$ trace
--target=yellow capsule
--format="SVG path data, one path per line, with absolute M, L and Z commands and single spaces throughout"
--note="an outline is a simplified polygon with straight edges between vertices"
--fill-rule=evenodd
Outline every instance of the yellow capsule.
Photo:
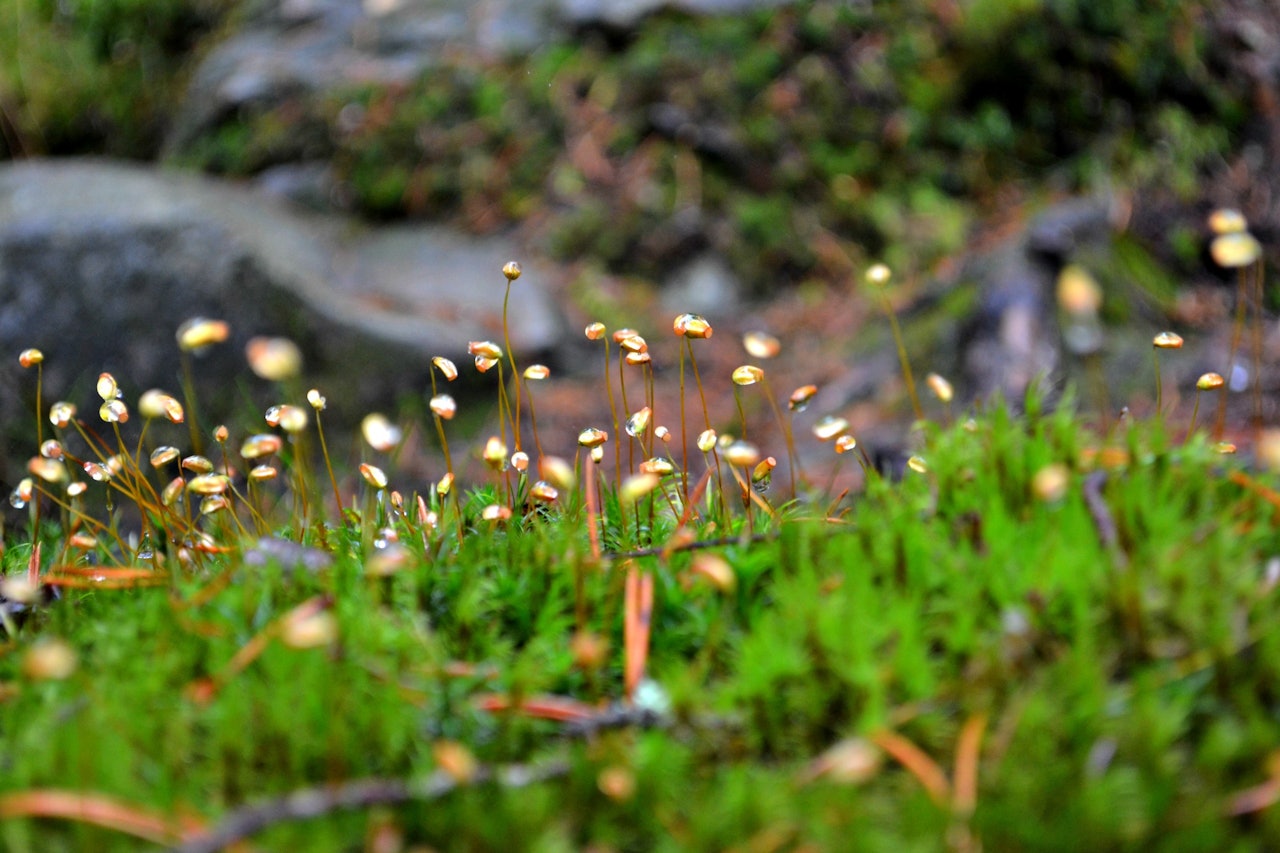
M 877 287 L 883 287 L 888 283 L 891 277 L 891 270 L 885 263 L 876 263 L 867 269 L 865 275 L 865 281 L 870 285 Z
M 857 442 L 855 437 L 846 433 L 837 437 L 834 444 L 834 449 L 837 454 L 842 454 L 853 450 L 857 448 Z
M 763 380 L 764 376 L 764 371 L 759 367 L 752 365 L 742 365 L 735 369 L 731 376 L 733 383 L 740 386 L 749 386 L 757 383 Z
M 159 468 L 172 462 L 180 456 L 180 451 L 175 447 L 164 445 L 155 449 L 150 455 L 149 459 L 153 467 Z
M 292 433 L 298 433 L 307 427 L 308 419 L 307 411 L 296 406 L 286 404 L 279 406 L 276 415 L 276 425 L 287 432 Z
M 1255 455 L 1257 459 L 1267 470 L 1274 471 L 1280 470 L 1280 429 L 1272 428 L 1261 431 L 1255 447 Z
M 66 480 L 68 475 L 65 465 L 59 460 L 37 456 L 30 459 L 28 465 L 29 473 L 49 483 L 57 483 Z
M 509 282 L 513 282 L 521 276 L 522 272 L 520 265 L 517 261 L 512 260 L 507 262 L 503 267 L 502 272 Z
M 188 320 L 181 324 L 177 330 L 176 337 L 180 350 L 191 351 L 215 344 L 224 342 L 229 336 L 230 332 L 228 324 L 223 321 L 197 317 Z
M 637 334 L 631 334 L 621 339 L 619 343 L 621 349 L 629 354 L 647 353 L 648 349 L 647 343 L 643 337 Z
M 113 375 L 107 372 L 104 372 L 99 375 L 96 385 L 97 392 L 103 401 L 109 401 L 118 398 L 121 394 L 117 383 Z
M 642 472 L 626 478 L 619 487 L 618 493 L 619 501 L 624 505 L 633 505 L 646 495 L 652 492 L 660 484 L 660 477 L 656 474 L 648 472 Z
M 1032 480 L 1032 492 L 1038 500 L 1048 503 L 1055 503 L 1061 500 L 1066 494 L 1070 481 L 1070 473 L 1068 468 L 1060 463 L 1054 463 L 1046 466 L 1037 471 Z
M 398 535 L 393 528 L 385 528 L 380 532 L 380 539 L 384 540 L 383 545 L 371 558 L 367 560 L 364 567 L 365 575 L 369 577 L 389 577 L 412 566 L 411 557 L 411 552 L 397 542 Z
M 878 774 L 882 761 L 882 754 L 874 744 L 862 738 L 852 737 L 838 742 L 812 761 L 805 770 L 802 777 L 805 782 L 822 779 L 839 784 L 858 785 L 868 782 Z
M 538 381 L 547 379 L 550 375 L 550 370 L 546 365 L 540 364 L 531 364 L 523 371 L 523 375 L 526 380 Z
M 247 342 L 245 350 L 246 358 L 252 371 L 261 378 L 268 381 L 282 381 L 296 377 L 302 372 L 302 352 L 293 341 L 287 338 L 258 336 L 251 339 Z
M 747 441 L 737 440 L 724 449 L 724 458 L 729 464 L 745 468 L 753 466 L 760 460 L 760 452 L 757 447 Z
M 650 407 L 645 406 L 630 416 L 625 425 L 625 430 L 628 435 L 634 438 L 641 436 L 648 428 L 651 421 L 652 411 Z
M 676 335 L 692 339 L 703 339 L 710 338 L 713 332 L 712 327 L 706 319 L 698 314 L 685 313 L 677 316 L 673 322 L 673 330 Z
M 775 457 L 769 456 L 759 462 L 752 471 L 751 480 L 754 488 L 758 491 L 762 492 L 766 490 L 770 484 L 772 474 L 777 465 L 777 461 Z
M 60 459 L 64 456 L 64 451 L 60 442 L 54 439 L 49 439 L 41 444 L 39 451 L 40 456 L 49 459 Z
M 1238 268 L 1247 266 L 1255 262 L 1262 254 L 1262 247 L 1254 236 L 1244 231 L 1223 234 L 1214 238 L 1210 246 L 1210 253 L 1215 263 L 1224 268 Z
M 368 463 L 361 463 L 359 466 L 360 473 L 366 482 L 375 489 L 380 490 L 387 488 L 388 480 L 386 474 L 381 468 Z
M 1103 300 L 1102 289 L 1093 276 L 1084 268 L 1075 264 L 1069 264 L 1063 268 L 1057 279 L 1056 293 L 1059 306 L 1068 314 L 1078 317 L 1089 317 L 1097 314 L 1101 307 Z
M 387 453 L 394 449 L 399 443 L 403 434 L 401 429 L 380 413 L 371 413 L 362 420 L 361 428 L 364 439 L 373 449 L 380 452 Z
M 1204 391 L 1215 390 L 1221 388 L 1225 382 L 1224 377 L 1215 372 L 1208 372 L 1200 376 L 1196 383 L 1198 389 Z
M 635 772 L 627 766 L 612 765 L 602 769 L 597 776 L 596 784 L 599 791 L 614 802 L 623 803 L 631 800 L 635 793 L 637 785 Z
M 205 474 L 210 473 L 215 469 L 212 461 L 206 457 L 199 455 L 189 455 L 181 460 L 180 467 L 198 474 Z
M 230 478 L 225 475 L 209 473 L 211 474 L 203 474 L 193 477 L 186 485 L 187 490 L 203 496 L 218 495 L 226 491 L 230 486 Z
M 17 509 L 23 509 L 32 499 L 34 492 L 34 480 L 30 477 L 24 477 L 19 482 L 10 495 L 10 504 Z
M 438 482 L 436 486 L 437 494 L 443 497 L 448 495 L 452 489 L 455 478 L 453 473 L 445 473 Z
M 573 466 L 563 458 L 555 456 L 545 456 L 540 459 L 539 467 L 542 478 L 561 490 L 566 491 L 572 490 L 576 483 L 576 476 Z
M 551 503 L 558 499 L 559 492 L 555 487 L 545 480 L 539 480 L 531 485 L 529 492 L 530 497 L 539 502 L 544 503 Z
M 508 454 L 508 448 L 504 441 L 499 436 L 490 436 L 487 441 L 482 454 L 483 461 L 492 469 L 499 472 L 505 470 Z
M 439 394 L 431 398 L 429 405 L 432 412 L 438 417 L 444 420 L 449 420 L 453 418 L 457 410 L 457 405 L 453 397 L 447 394 Z
M 20 353 L 18 358 L 20 366 L 24 368 L 29 368 L 41 363 L 44 357 L 41 350 L 33 348 L 29 348 L 24 350 Z
M 491 369 L 499 364 L 499 359 L 480 355 L 474 356 L 474 363 L 477 370 L 482 373 L 486 373 Z
M 745 334 L 743 338 L 743 343 L 745 351 L 754 358 L 767 359 L 776 357 L 780 351 L 780 341 L 772 335 L 762 331 L 753 331 Z
M 736 585 L 736 575 L 731 565 L 723 557 L 707 551 L 703 551 L 695 554 L 690 563 L 688 572 L 692 575 L 701 577 L 708 581 L 718 590 L 723 593 L 731 592 Z
M 625 352 L 624 359 L 627 364 L 633 366 L 651 363 L 651 355 L 646 351 L 642 352 Z
M 699 434 L 696 441 L 696 445 L 699 450 L 704 453 L 710 452 L 716 445 L 718 437 L 715 429 L 706 429 Z
M 601 339 L 607 331 L 605 325 L 599 322 L 592 322 L 585 327 L 584 331 L 585 337 L 589 340 L 595 341 Z
M 670 460 L 660 457 L 654 457 L 640 463 L 639 470 L 644 473 L 649 473 L 664 476 L 671 474 L 674 470 L 674 466 Z
M 432 363 L 448 381 L 452 381 L 456 379 L 458 375 L 458 371 L 453 361 L 443 356 L 437 356 L 432 359 Z
M 186 484 L 185 480 L 181 477 L 176 477 L 168 483 L 162 491 L 161 496 L 161 501 L 164 506 L 170 506 L 179 500 L 185 488 Z
M 639 336 L 640 334 L 637 330 L 625 327 L 616 330 L 612 333 L 612 337 L 615 343 L 621 344 L 625 339 L 634 336 Z
M 921 457 L 917 455 L 911 455 L 907 461 L 907 466 L 913 471 L 920 474 L 925 474 L 928 470 L 927 462 Z
M 511 467 L 517 471 L 522 473 L 526 471 L 528 467 L 530 459 L 528 454 L 523 451 L 516 451 L 510 458 Z
M 99 414 L 102 421 L 109 423 L 124 423 L 128 421 L 129 417 L 129 413 L 126 405 L 122 400 L 116 399 L 112 399 L 104 402 L 100 407 Z
M 143 393 L 139 399 L 138 409 L 147 419 L 164 418 L 175 424 L 184 422 L 184 411 L 180 402 L 172 396 L 158 389 L 152 389 Z
M 512 512 L 510 508 L 504 505 L 498 504 L 491 504 L 482 509 L 482 518 L 487 521 L 505 521 L 511 518 Z
M 199 511 L 201 515 L 209 515 L 226 509 L 230 507 L 230 500 L 223 495 L 214 495 L 203 499 L 200 504 Z
M 475 356 L 493 360 L 501 359 L 503 355 L 503 351 L 501 347 L 492 341 L 471 341 L 468 345 L 468 354 Z
M 262 464 L 254 467 L 249 471 L 248 475 L 249 479 L 256 481 L 266 481 L 278 478 L 279 470 L 268 464 Z
M 56 638 L 43 638 L 33 643 L 23 656 L 22 672 L 33 681 L 60 681 L 69 678 L 75 671 L 78 665 L 78 657 L 72 646 L 64 640 Z
M 279 453 L 283 446 L 283 440 L 275 434 L 266 433 L 251 436 L 245 440 L 240 449 L 240 455 L 245 459 L 255 459 Z
M 821 441 L 831 441 L 849 430 L 851 424 L 845 419 L 838 416 L 829 415 L 823 417 L 816 422 L 812 429 L 814 436 Z
M 300 612 L 293 612 L 282 622 L 280 634 L 281 641 L 287 646 L 297 650 L 328 647 L 337 641 L 339 633 L 337 620 L 331 612 L 327 610 Z
M 788 407 L 791 411 L 799 413 L 804 411 L 818 391 L 817 385 L 809 384 L 800 387 L 793 391 L 789 398 Z
M 589 449 L 590 457 L 593 463 L 600 464 L 603 460 L 603 445 L 597 445 Z
M 60 401 L 53 404 L 50 410 L 49 420 L 56 428 L 63 429 L 69 425 L 75 417 L 77 410 L 76 406 L 70 402 Z
M 69 497 L 77 497 L 87 491 L 87 485 L 83 482 L 74 482 L 67 485 L 66 492 Z
M 1233 443 L 1229 441 L 1219 441 L 1214 445 L 1213 449 L 1220 454 L 1227 455 L 1231 455 L 1237 453 L 1237 446 Z
M 926 383 L 931 391 L 939 400 L 945 404 L 949 404 L 953 398 L 953 388 L 950 382 L 943 377 L 936 373 L 929 373 L 926 378 Z
M 1184 342 L 1181 336 L 1171 331 L 1164 331 L 1153 337 L 1153 346 L 1160 349 L 1180 349 Z
M 307 392 L 306 398 L 309 405 L 318 412 L 324 410 L 327 405 L 327 400 L 317 389 L 313 388 Z
M 591 448 L 599 446 L 605 443 L 608 439 L 608 435 L 606 431 L 595 428 L 588 428 L 581 431 L 578 437 L 578 442 L 580 446 Z
M 1228 208 L 1221 208 L 1213 211 L 1208 218 L 1208 224 L 1211 231 L 1217 235 L 1241 232 L 1247 230 L 1247 220 L 1240 211 Z

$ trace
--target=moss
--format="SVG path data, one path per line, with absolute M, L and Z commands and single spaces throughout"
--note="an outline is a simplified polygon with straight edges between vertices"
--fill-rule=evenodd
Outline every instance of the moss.
M 1169 186 L 1185 198 L 1195 193 L 1204 167 L 1228 151 L 1245 117 L 1242 85 L 1214 70 L 1226 66 L 1204 34 L 1210 3 L 1122 2 L 1093 6 L 1047 0 L 981 4 L 949 19 L 923 1 L 855 9 L 834 0 L 815 0 L 771 13 L 698 19 L 673 13 L 651 16 L 626 40 L 612 41 L 584 33 L 575 43 L 550 46 L 521 60 L 484 67 L 463 60 L 426 73 L 415 86 L 336 93 L 298 105 L 293 121 L 329 127 L 313 156 L 330 157 L 360 210 L 378 216 L 430 216 L 487 229 L 536 217 L 550 247 L 566 258 L 594 255 L 618 272 L 659 278 L 669 266 L 672 248 L 710 244 L 728 257 L 755 288 L 836 273 L 820 266 L 813 248 L 819 224 L 855 258 L 880 255 L 917 272 L 963 247 L 971 221 L 1000 204 L 1001 189 L 1013 182 L 1086 192 L 1101 184 Z M 251 131 L 224 136 L 213 152 L 197 148 L 188 159 L 206 168 L 247 174 L 272 158 L 272 113 L 233 118 Z
M 185 64 L 204 37 L 229 20 L 239 5 L 238 0 L 8 0 L 0 6 L 0 129 L 0 158 L 46 154 L 102 153 L 131 158 L 151 158 L 157 154 L 164 127 L 181 94 Z

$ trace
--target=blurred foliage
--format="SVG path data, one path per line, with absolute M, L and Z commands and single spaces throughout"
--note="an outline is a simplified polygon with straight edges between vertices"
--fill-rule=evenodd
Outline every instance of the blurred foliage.
M 158 152 L 164 126 L 181 93 L 181 72 L 188 54 L 229 14 L 236 0 L 7 0 L 0 4 L 0 157 L 92 153 L 134 158 L 150 158 Z
M 497 69 L 446 67 L 430 73 L 412 90 L 371 92 L 312 106 L 330 117 L 354 103 L 361 117 L 348 132 L 334 134 L 333 160 L 361 210 L 381 215 L 463 216 L 472 226 L 498 226 L 543 210 L 550 214 L 549 244 L 560 257 L 597 257 L 618 271 L 660 277 L 675 254 L 713 245 L 757 288 L 811 276 L 838 278 L 848 269 L 844 253 L 886 257 L 894 266 L 918 270 L 963 247 L 973 215 L 996 207 L 1001 186 L 1016 180 L 1071 192 L 1156 181 L 1190 197 L 1204 163 L 1226 152 L 1243 119 L 1244 91 L 1222 74 L 1205 38 L 1205 3 L 1006 2 L 979 2 L 948 20 L 937 5 L 918 2 L 868 8 L 817 1 L 787 11 L 711 19 L 666 15 L 651 19 L 624 45 L 590 37 Z
M 1011 182 L 1051 195 L 1157 184 L 1187 198 L 1195 195 L 1205 165 L 1228 152 L 1247 118 L 1247 84 L 1230 73 L 1208 0 L 976 0 L 965 5 L 918 1 L 876 5 L 812 0 L 781 10 L 702 19 L 669 12 L 649 17 L 630 34 L 587 32 L 499 65 L 450 55 L 415 84 L 296 96 L 241 109 L 179 153 L 181 163 L 240 176 L 299 159 L 333 163 L 341 196 L 366 216 L 452 219 L 481 232 L 520 222 L 536 229 L 559 258 L 595 258 L 617 272 L 661 278 L 675 258 L 709 247 L 719 250 L 756 289 L 812 278 L 839 280 L 866 257 L 882 258 L 903 271 L 922 270 L 963 247 L 975 217 L 1000 210 Z M 3 31 L 36 33 L 32 48 L 0 47 L 0 104 L 25 149 L 147 154 L 172 96 L 177 49 L 211 27 L 232 0 L 19 0 L 0 15 Z

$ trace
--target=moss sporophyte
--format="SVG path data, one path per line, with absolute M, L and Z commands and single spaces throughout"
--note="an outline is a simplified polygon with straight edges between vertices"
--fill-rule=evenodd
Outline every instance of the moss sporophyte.
M 210 427 L 190 400 L 154 388 L 132 399 L 125 376 L 99 374 L 87 416 L 68 398 L 45 408 L 38 350 L 18 354 L 36 389 L 35 451 L 9 498 L 28 523 L 7 532 L 0 589 L 1 816 L 0 834 L 17 850 L 59 846 L 71 821 L 86 847 L 123 850 L 138 838 L 185 849 L 218 849 L 262 830 L 266 847 L 328 850 L 395 836 L 407 843 L 496 847 L 520 831 L 593 845 L 841 848 L 852 831 L 889 839 L 883 848 L 1047 849 L 1084 833 L 1095 846 L 1265 847 L 1275 802 L 1270 709 L 1280 660 L 1275 624 L 1274 518 L 1280 511 L 1273 474 L 1220 455 L 1229 444 L 1196 428 L 1200 393 L 1227 394 L 1231 364 L 1199 376 L 1184 438 L 1171 439 L 1175 406 L 1116 430 L 1092 431 L 1069 398 L 1052 408 L 1033 392 L 1020 409 L 971 404 L 938 372 L 924 382 L 946 414 L 911 430 L 901 469 L 879 476 L 861 437 L 858 407 L 805 414 L 823 400 L 816 382 L 778 398 L 768 383 L 789 357 L 786 342 L 764 331 L 714 338 L 710 319 L 681 313 L 661 339 L 593 322 L 584 333 L 604 355 L 597 411 L 575 423 L 555 410 L 541 439 L 533 404 L 556 399 L 552 370 L 516 358 L 505 311 L 502 343 L 477 339 L 467 348 L 495 402 L 456 390 L 458 351 L 430 359 L 414 417 L 347 411 L 320 386 L 304 392 L 307 367 L 284 338 L 259 338 L 245 352 L 250 374 L 276 401 L 259 417 Z M 228 325 L 205 319 L 183 325 L 179 352 L 230 340 Z M 360 427 L 349 452 L 333 454 L 320 420 L 334 416 Z M 679 375 L 678 401 L 655 393 L 654 365 Z M 712 414 L 707 387 L 733 390 L 737 411 Z M 1280 458 L 1275 437 L 1256 445 L 1259 461 Z M 1169 332 L 1152 340 L 1157 356 L 1184 341 Z M 697 361 L 715 355 L 716 376 L 704 384 Z M 702 418 L 686 416 L 692 374 Z M 867 283 L 883 292 L 889 271 L 873 267 Z M 119 766 L 146 766 L 142 779 L 119 775 Z M 312 475 L 317 447 L 330 484 Z M 506 264 L 507 294 L 521 272 Z

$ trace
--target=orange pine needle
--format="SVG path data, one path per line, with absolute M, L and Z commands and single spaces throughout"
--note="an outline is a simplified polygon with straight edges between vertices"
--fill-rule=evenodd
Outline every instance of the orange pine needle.
M 36 789 L 0 795 L 0 818 L 30 817 L 35 818 L 59 818 L 87 823 L 133 836 L 160 845 L 172 845 L 205 829 L 202 823 L 189 819 L 178 821 L 104 796 L 56 789 Z
M 953 777 L 954 787 L 954 799 L 953 806 L 956 813 L 965 816 L 972 814 L 976 806 L 978 789 L 978 773 L 981 745 L 987 722 L 987 716 L 983 714 L 975 714 L 966 721 L 958 737 Z
M 1280 518 L 1280 493 L 1259 483 L 1240 471 L 1232 471 L 1229 475 L 1229 479 L 1234 483 L 1253 492 L 1276 507 L 1276 514 Z
M 582 722 L 596 717 L 597 709 L 590 705 L 566 697 L 552 696 L 545 696 L 516 699 L 498 694 L 485 694 L 474 699 L 476 707 L 487 712 L 512 712 L 535 718 L 560 722 Z
M 1238 792 L 1228 800 L 1225 810 L 1226 814 L 1233 817 L 1256 813 L 1271 807 L 1280 801 L 1280 778 L 1272 778 L 1260 784 Z
M 945 774 L 938 764 L 910 741 L 904 737 L 889 730 L 881 730 L 870 734 L 869 739 L 896 760 L 921 783 L 933 801 L 940 806 L 945 807 L 951 802 L 950 785 Z
M 28 583 L 32 589 L 38 588 L 40 577 L 40 563 L 41 543 L 37 541 L 34 545 L 31 554 L 28 565 L 27 579 Z
M 624 640 L 625 652 L 624 667 L 626 696 L 631 700 L 644 674 L 649 647 L 653 599 L 653 576 L 630 565 L 626 578 L 624 596 Z
M 597 519 L 596 492 L 597 485 L 595 480 L 594 461 L 588 452 L 585 464 L 585 484 L 588 530 L 590 545 L 593 558 L 598 563 L 601 558 L 601 549 Z

